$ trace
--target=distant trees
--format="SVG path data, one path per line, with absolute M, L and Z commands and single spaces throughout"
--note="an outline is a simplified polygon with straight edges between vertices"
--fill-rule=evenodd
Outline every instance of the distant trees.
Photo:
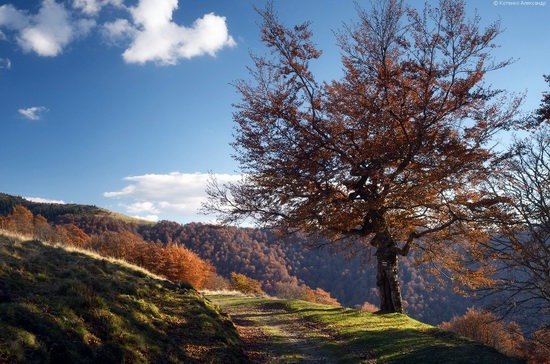
M 140 235 L 127 231 L 117 232 L 107 231 L 93 236 L 90 243 L 87 247 L 97 252 L 101 255 L 121 259 L 140 266 L 156 274 L 173 281 L 186 281 L 198 289 L 208 286 L 210 281 L 216 277 L 216 270 L 212 264 L 202 259 L 196 254 L 179 244 L 162 245 L 144 241 Z
M 113 220 L 106 218 L 98 218 L 103 224 L 97 224 L 98 220 L 94 218 L 86 219 L 83 215 L 80 219 L 86 221 L 93 221 L 100 232 L 91 236 L 91 237 L 73 223 L 51 226 L 47 219 L 40 215 L 35 217 L 30 210 L 20 205 L 16 205 L 8 216 L 0 216 L 0 228 L 15 233 L 33 237 L 38 240 L 83 249 L 92 250 L 103 256 L 123 260 L 140 266 L 150 271 L 173 281 L 185 281 L 200 289 L 207 286 L 217 278 L 215 267 L 182 245 L 178 244 L 163 245 L 147 242 L 138 234 L 123 228 Z
M 238 130 L 233 145 L 244 176 L 241 182 L 219 186 L 214 180 L 208 188 L 209 200 L 204 206 L 207 211 L 217 213 L 221 222 L 232 223 L 251 217 L 261 226 L 277 227 L 284 232 L 304 231 L 315 237 L 322 236 L 329 240 L 310 240 L 311 246 L 329 245 L 336 251 L 358 254 L 374 248 L 377 261 L 377 276 L 382 312 L 403 312 L 403 305 L 398 277 L 398 256 L 406 256 L 415 249 L 419 256 L 449 270 L 465 272 L 462 282 L 472 285 L 486 276 L 463 264 L 464 253 L 489 236 L 485 225 L 499 210 L 502 201 L 484 189 L 485 178 L 499 172 L 501 156 L 491 145 L 493 134 L 514 127 L 520 98 L 511 98 L 481 83 L 488 72 L 505 67 L 510 61 L 494 63 L 489 54 L 500 31 L 498 22 L 480 30 L 478 18 L 466 19 L 464 1 L 441 0 L 437 8 L 427 5 L 422 14 L 398 0 L 382 0 L 369 11 L 358 9 L 359 20 L 338 33 L 337 41 L 342 51 L 343 78 L 323 83 L 312 74 L 310 63 L 322 56 L 312 40 L 308 22 L 288 29 L 279 21 L 271 5 L 259 12 L 262 17 L 261 36 L 272 56 L 253 56 L 250 81 L 242 80 L 234 85 L 242 97 L 234 115 Z

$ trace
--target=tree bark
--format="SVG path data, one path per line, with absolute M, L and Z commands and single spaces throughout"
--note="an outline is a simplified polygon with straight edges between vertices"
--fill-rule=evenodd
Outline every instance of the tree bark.
M 388 313 L 404 313 L 403 305 L 398 275 L 398 265 L 397 244 L 390 240 L 379 246 L 376 253 L 378 267 L 377 276 L 377 285 L 379 289 L 381 302 L 380 305 L 381 312 Z

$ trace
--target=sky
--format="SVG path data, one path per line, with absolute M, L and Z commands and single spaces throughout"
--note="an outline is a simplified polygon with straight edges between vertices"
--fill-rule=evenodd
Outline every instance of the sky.
M 220 182 L 238 180 L 240 167 L 231 157 L 234 125 L 232 104 L 240 101 L 231 83 L 249 76 L 246 67 L 251 65 L 250 53 L 263 54 L 267 52 L 260 42 L 259 17 L 253 7 L 264 8 L 265 0 L 0 0 L 0 191 L 42 202 L 90 204 L 149 220 L 173 220 L 181 223 L 211 221 L 212 217 L 198 214 L 208 175 L 215 174 Z M 550 38 L 547 25 L 550 18 L 550 3 L 529 1 L 471 0 L 466 2 L 469 15 L 477 10 L 484 24 L 499 20 L 504 33 L 496 39 L 500 47 L 493 52 L 497 59 L 516 58 L 515 64 L 489 75 L 487 79 L 494 87 L 527 94 L 523 108 L 527 112 L 536 108 L 548 87 L 542 76 L 550 73 Z M 329 80 L 341 76 L 340 54 L 333 32 L 356 18 L 355 2 L 368 9 L 368 0 L 274 0 L 274 7 L 286 26 L 311 21 L 315 42 L 324 54 L 312 67 L 320 79 Z M 420 1 L 407 0 L 417 6 Z

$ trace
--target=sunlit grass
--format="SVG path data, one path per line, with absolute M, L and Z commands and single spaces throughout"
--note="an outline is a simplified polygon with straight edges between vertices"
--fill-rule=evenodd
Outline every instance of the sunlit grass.
M 329 339 L 322 347 L 331 351 L 340 359 L 339 363 L 352 363 L 369 362 L 368 359 L 361 359 L 358 353 L 367 351 L 382 363 L 458 363 L 468 364 L 503 363 L 520 363 L 521 361 L 504 355 L 491 348 L 420 322 L 401 314 L 382 314 L 361 312 L 356 310 L 318 304 L 295 300 L 279 300 L 222 295 L 207 296 L 222 307 L 231 307 L 245 310 L 257 307 L 276 309 L 279 315 L 288 315 L 290 319 L 297 316 L 319 326 L 328 328 L 333 338 L 339 339 L 337 346 Z

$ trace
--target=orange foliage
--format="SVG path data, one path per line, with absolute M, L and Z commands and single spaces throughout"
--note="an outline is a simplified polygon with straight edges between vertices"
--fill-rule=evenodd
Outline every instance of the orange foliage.
M 53 236 L 53 230 L 49 223 L 48 223 L 47 219 L 40 215 L 39 215 L 34 218 L 33 226 L 34 224 L 33 233 L 33 238 L 42 241 L 51 241 Z
M 161 255 L 163 260 L 157 273 L 173 281 L 178 281 L 182 280 L 192 284 L 195 288 L 200 289 L 206 287 L 210 279 L 214 278 L 215 273 L 215 269 L 213 265 L 203 260 L 190 250 L 179 244 L 174 244 L 159 248 L 163 251 Z
M 439 7 L 426 6 L 424 13 L 399 0 L 375 2 L 372 11 L 358 9 L 359 20 L 338 33 L 337 42 L 342 52 L 343 77 L 326 82 L 316 77 L 310 64 L 320 57 L 308 23 L 294 27 L 286 27 L 269 4 L 262 12 L 262 40 L 270 52 L 265 56 L 253 56 L 249 79 L 236 81 L 235 87 L 242 101 L 235 105 L 235 157 L 244 176 L 239 182 L 221 185 L 212 180 L 207 190 L 209 197 L 204 206 L 206 211 L 217 214 L 221 222 L 232 223 L 251 218 L 261 226 L 276 227 L 285 232 L 305 231 L 315 237 L 324 236 L 328 241 L 309 241 L 308 246 L 324 247 L 330 243 L 333 250 L 355 255 L 375 248 L 378 264 L 377 285 L 380 289 L 381 309 L 386 312 L 403 312 L 398 275 L 398 255 L 407 256 L 413 249 L 452 272 L 466 266 L 466 252 L 487 238 L 487 222 L 501 211 L 503 201 L 485 186 L 487 177 L 499 174 L 501 158 L 492 136 L 516 126 L 522 98 L 496 97 L 497 93 L 481 81 L 494 67 L 487 60 L 500 32 L 498 22 L 481 29 L 475 19 L 468 19 L 464 0 L 441 0 Z M 481 276 L 471 273 L 462 281 L 472 286 Z M 510 62 L 503 61 L 496 68 L 506 67 Z
M 459 317 L 455 317 L 449 322 L 443 322 L 440 326 L 443 330 L 452 331 L 475 340 L 486 345 L 493 347 L 507 355 L 522 356 L 522 346 L 524 342 L 524 337 L 518 325 L 514 322 L 507 324 L 495 315 L 486 311 L 476 311 L 470 307 L 464 316 Z
M 82 229 L 71 223 L 52 227 L 44 217 L 40 215 L 34 217 L 31 211 L 22 206 L 17 205 L 14 209 L 13 213 L 6 217 L 0 217 L 0 228 L 25 235 L 32 235 L 36 239 L 78 248 L 91 249 L 103 256 L 119 259 L 141 266 L 154 273 L 173 281 L 186 281 L 198 289 L 216 285 L 220 278 L 215 272 L 214 266 L 180 244 L 170 244 L 165 246 L 147 242 L 138 234 L 128 230 L 112 231 L 106 231 L 92 237 L 86 234 Z
M 375 305 L 367 301 L 362 304 L 355 307 L 358 310 L 364 312 L 372 313 L 380 311 L 379 310 L 379 308 Z
M 26 235 L 32 235 L 34 228 L 34 217 L 31 211 L 24 207 L 17 204 L 14 209 L 11 215 L 10 215 L 14 225 L 15 231 L 18 233 Z
M 336 306 L 340 306 L 340 303 L 335 299 L 331 297 L 330 293 L 325 291 L 320 288 L 314 290 L 306 285 L 294 283 L 287 283 L 279 282 L 275 284 L 275 295 L 280 298 L 289 299 L 297 299 L 312 302 Z
M 254 279 L 248 277 L 242 274 L 232 272 L 231 275 L 230 282 L 231 288 L 240 292 L 247 294 L 265 294 L 261 288 L 261 283 Z
M 525 343 L 524 350 L 524 356 L 529 364 L 550 364 L 550 329 L 541 329 L 535 332 L 529 341 Z

